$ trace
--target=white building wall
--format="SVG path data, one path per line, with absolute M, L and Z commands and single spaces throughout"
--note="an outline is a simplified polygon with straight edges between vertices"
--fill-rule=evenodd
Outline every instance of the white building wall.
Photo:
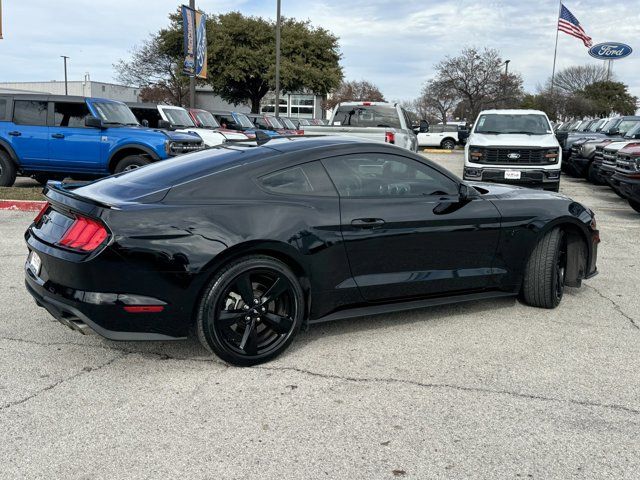
M 127 102 L 137 102 L 139 97 L 139 88 L 131 87 L 103 82 L 87 81 L 68 81 L 68 95 L 94 97 L 98 97 Z M 6 82 L 0 83 L 0 88 L 46 93 L 54 95 L 65 95 L 65 85 L 64 81 L 50 81 L 48 82 Z

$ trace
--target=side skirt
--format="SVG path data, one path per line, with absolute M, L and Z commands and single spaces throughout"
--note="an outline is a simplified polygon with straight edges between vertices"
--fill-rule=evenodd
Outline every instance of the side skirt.
M 309 325 L 332 321 L 358 317 L 384 314 L 388 313 L 418 309 L 435 306 L 458 303 L 481 300 L 485 299 L 517 296 L 517 292 L 511 292 L 494 291 L 490 292 L 485 292 L 466 294 L 435 298 L 402 302 L 382 304 L 378 304 L 341 310 L 316 319 L 312 319 L 308 321 Z

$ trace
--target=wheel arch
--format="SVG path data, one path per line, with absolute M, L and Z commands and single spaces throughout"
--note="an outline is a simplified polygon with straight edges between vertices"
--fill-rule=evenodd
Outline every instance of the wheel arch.
M 7 153 L 18 169 L 20 166 L 19 160 L 14 150 L 9 143 L 4 140 L 0 138 L 0 151 L 3 151 Z
M 261 255 L 271 257 L 282 262 L 289 267 L 299 280 L 305 297 L 305 322 L 307 321 L 311 307 L 311 285 L 309 271 L 301 254 L 293 247 L 283 242 L 275 241 L 270 242 L 260 241 L 247 241 L 230 247 L 218 254 L 201 270 L 202 280 L 193 308 L 192 321 L 195 321 L 199 303 L 211 281 L 220 270 L 232 262 L 244 257 Z
M 135 155 L 140 155 L 149 158 L 153 161 L 161 160 L 158 154 L 150 148 L 139 144 L 128 144 L 120 146 L 110 155 L 108 165 L 108 170 L 113 173 L 115 168 L 119 161 L 128 156 Z

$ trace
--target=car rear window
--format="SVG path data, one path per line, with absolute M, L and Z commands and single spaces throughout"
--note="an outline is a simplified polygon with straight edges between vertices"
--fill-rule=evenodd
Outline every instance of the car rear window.
M 0 98 L 0 121 L 3 121 L 7 119 L 6 111 L 7 107 L 7 99 Z
M 48 103 L 44 101 L 15 100 L 14 105 L 14 117 L 13 119 L 14 123 L 22 125 L 45 126 L 47 122 L 47 108 Z
M 364 105 L 354 106 L 340 105 L 335 113 L 332 124 L 342 126 L 367 127 L 376 127 L 401 128 L 400 118 L 395 107 L 382 105 Z
M 316 161 L 271 173 L 260 178 L 259 182 L 263 188 L 273 193 L 301 195 L 332 196 L 336 196 L 337 193 L 323 166 Z

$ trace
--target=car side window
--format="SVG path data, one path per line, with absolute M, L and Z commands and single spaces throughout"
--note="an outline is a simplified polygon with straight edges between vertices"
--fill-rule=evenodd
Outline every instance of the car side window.
M 442 125 L 433 125 L 430 130 L 430 133 L 441 133 L 444 131 Z
M 47 122 L 47 111 L 48 105 L 46 101 L 15 100 L 14 103 L 14 109 L 13 122 L 16 124 L 38 126 L 46 126 Z
M 457 183 L 448 177 L 429 166 L 417 161 L 404 157 L 388 154 L 366 153 L 368 154 L 356 154 L 326 159 L 322 161 L 341 196 L 346 197 L 382 197 L 443 195 L 456 194 L 458 190 Z
M 83 102 L 54 102 L 54 126 L 61 127 L 67 127 L 80 128 L 84 127 L 85 118 L 90 115 L 87 105 Z
M 326 196 L 337 196 L 337 193 L 323 166 L 320 162 L 315 161 L 271 173 L 259 178 L 260 185 L 266 190 L 273 193 L 283 194 Z
M 269 130 L 271 128 L 262 117 L 256 117 L 255 120 L 255 124 L 258 128 L 263 129 Z
M 8 105 L 7 99 L 3 98 L 0 98 L 0 121 L 3 121 L 7 119 L 7 112 L 6 114 L 7 107 L 7 103 Z

